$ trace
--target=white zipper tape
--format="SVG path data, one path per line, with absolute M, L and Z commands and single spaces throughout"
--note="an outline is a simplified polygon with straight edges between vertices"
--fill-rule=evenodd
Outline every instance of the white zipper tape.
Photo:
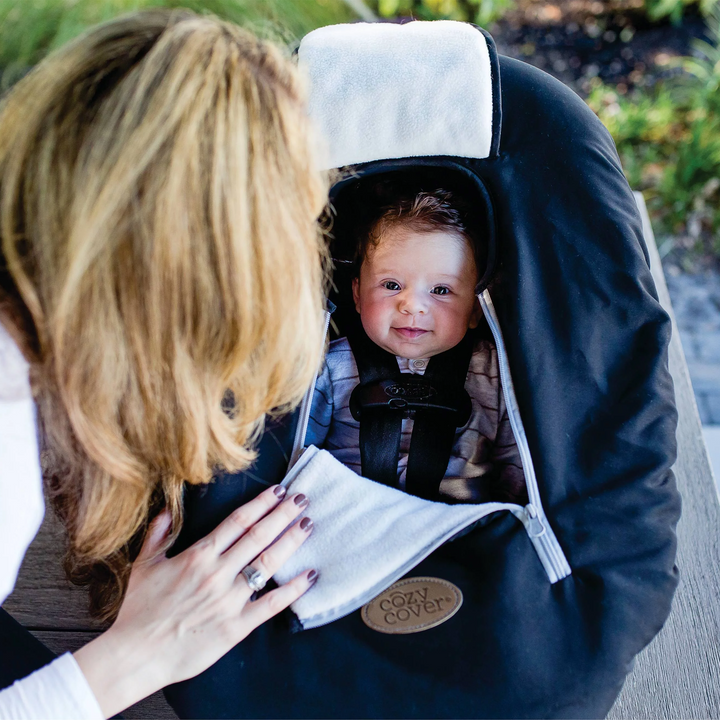
M 288 472 L 297 462 L 304 449 L 304 444 L 308 426 L 317 377 L 322 365 L 317 372 L 300 405 L 298 423 L 293 444 L 293 447 L 288 467 Z M 324 348 L 329 326 L 331 314 L 328 310 L 325 313 L 323 339 L 323 351 Z
M 544 512 L 534 467 L 515 394 L 506 351 L 497 315 L 488 290 L 485 290 L 478 298 L 493 335 L 497 349 L 501 383 L 510 422 L 521 456 L 530 503 L 516 515 L 523 523 L 551 582 L 555 583 L 571 574 L 571 569 Z

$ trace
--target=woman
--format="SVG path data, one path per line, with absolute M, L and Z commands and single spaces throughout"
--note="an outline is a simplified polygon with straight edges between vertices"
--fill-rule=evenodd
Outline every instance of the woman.
M 298 402 L 317 367 L 323 343 L 322 315 L 325 248 L 314 223 L 326 200 L 326 185 L 315 169 L 302 95 L 294 69 L 274 48 L 232 25 L 186 12 L 151 11 L 128 16 L 91 30 L 47 59 L 13 89 L 0 108 L 0 357 L 6 364 L 0 383 L 0 421 L 8 432 L 0 443 L 0 542 L 0 602 L 10 593 L 22 555 L 40 523 L 42 497 L 30 423 L 31 409 L 21 352 L 29 366 L 47 487 L 69 533 L 69 574 L 90 584 L 91 610 L 99 618 L 115 620 L 109 630 L 71 656 L 65 656 L 0 694 L 0 715 L 109 717 L 164 686 L 202 672 L 262 622 L 295 601 L 318 577 L 311 567 L 287 585 L 250 602 L 251 595 L 307 537 L 313 523 L 305 518 L 266 549 L 308 504 L 301 495 L 283 500 L 281 488 L 269 489 L 237 511 L 204 540 L 170 560 L 164 554 L 182 525 L 182 485 L 208 482 L 219 465 L 234 472 L 249 466 L 265 414 L 284 411 Z

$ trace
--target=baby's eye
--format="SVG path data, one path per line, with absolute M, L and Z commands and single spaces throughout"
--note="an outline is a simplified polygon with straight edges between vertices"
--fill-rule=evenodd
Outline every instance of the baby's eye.
M 392 291 L 396 291 L 400 289 L 400 287 L 398 283 L 394 281 L 386 281 L 382 283 L 382 284 L 385 289 Z
M 446 295 L 450 293 L 450 289 L 446 286 L 436 286 L 430 291 L 434 294 L 439 295 Z

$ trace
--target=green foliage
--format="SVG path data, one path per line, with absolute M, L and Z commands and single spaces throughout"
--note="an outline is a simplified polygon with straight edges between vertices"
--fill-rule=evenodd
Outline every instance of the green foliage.
M 718 0 L 645 0 L 644 8 L 647 15 L 650 20 L 655 21 L 668 17 L 675 25 L 679 22 L 684 14 L 690 6 L 694 6 L 698 8 L 701 14 L 707 17 L 711 15 L 714 7 L 718 4 Z
M 0 0 L 0 69 L 4 69 L 3 84 L 7 86 L 29 67 L 38 62 L 44 55 L 82 32 L 91 25 L 108 20 L 121 14 L 146 7 L 185 7 L 200 13 L 210 13 L 248 27 L 258 34 L 272 39 L 289 42 L 320 26 L 354 20 L 354 15 L 342 0 Z
M 697 78 L 701 85 L 701 91 L 705 101 L 713 104 L 716 110 L 720 105 L 720 98 L 716 97 L 720 82 L 720 4 L 716 4 L 706 19 L 706 25 L 711 42 L 697 40 L 693 43 L 695 50 L 700 54 L 699 58 L 691 57 L 683 59 L 680 64 L 687 73 Z
M 421 20 L 448 19 L 472 22 L 481 26 L 486 26 L 503 17 L 505 13 L 516 6 L 516 0 L 370 0 L 369 4 L 380 16 L 388 18 L 401 17 L 413 17 Z M 669 18 L 674 24 L 678 23 L 689 8 L 697 8 L 703 16 L 709 17 L 720 0 L 644 0 L 643 11 L 652 22 Z M 608 0 L 607 4 L 608 10 L 612 7 L 621 8 L 627 4 L 622 0 L 616 2 Z
M 486 26 L 502 17 L 505 13 L 515 5 L 514 0 L 375 0 L 373 4 L 379 15 L 389 18 L 400 16 L 413 17 L 420 20 L 447 19 L 472 22 L 481 26 Z
M 660 82 L 650 91 L 637 91 L 630 97 L 619 96 L 615 90 L 597 81 L 587 101 L 605 124 L 614 138 L 630 184 L 643 191 L 660 231 L 686 237 L 698 247 L 709 247 L 720 256 L 720 91 L 720 7 L 716 7 L 708 22 L 711 43 L 699 41 L 694 45 L 700 56 L 680 59 L 675 65 L 684 68 L 685 74 Z

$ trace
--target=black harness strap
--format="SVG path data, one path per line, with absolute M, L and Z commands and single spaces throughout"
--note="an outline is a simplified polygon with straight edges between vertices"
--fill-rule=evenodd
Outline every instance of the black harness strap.
M 360 423 L 360 446 L 362 470 L 363 476 L 392 487 L 397 486 L 397 467 L 400 445 L 403 414 L 397 411 L 387 411 L 372 409 L 363 413 Z
M 471 401 L 464 387 L 473 347 L 471 332 L 454 348 L 431 358 L 424 376 L 401 373 L 395 356 L 379 347 L 367 337 L 358 315 L 353 316 L 347 329 L 347 337 L 357 364 L 360 381 L 351 398 L 351 412 L 360 422 L 360 450 L 363 476 L 390 486 L 397 486 L 397 469 L 403 417 L 415 418 L 408 462 L 406 492 L 428 499 L 434 499 L 446 470 L 452 449 L 456 428 L 467 423 L 471 410 Z
M 439 486 L 445 474 L 454 443 L 456 427 L 462 427 L 469 419 L 471 412 L 471 401 L 464 387 L 473 349 L 473 335 L 469 332 L 457 346 L 430 359 L 424 377 L 433 387 L 444 389 L 455 401 L 460 415 L 444 409 L 422 409 L 416 410 L 410 446 L 407 469 L 406 492 L 427 499 L 436 499 Z
M 402 412 L 387 412 L 382 409 L 372 408 L 365 411 L 360 422 L 360 447 L 362 470 L 364 476 L 390 486 L 397 486 L 397 461 L 399 453 L 401 434 Z M 361 387 L 383 380 L 395 380 L 400 374 L 396 358 L 370 340 L 365 332 L 358 314 L 352 313 L 347 335 L 358 369 Z

